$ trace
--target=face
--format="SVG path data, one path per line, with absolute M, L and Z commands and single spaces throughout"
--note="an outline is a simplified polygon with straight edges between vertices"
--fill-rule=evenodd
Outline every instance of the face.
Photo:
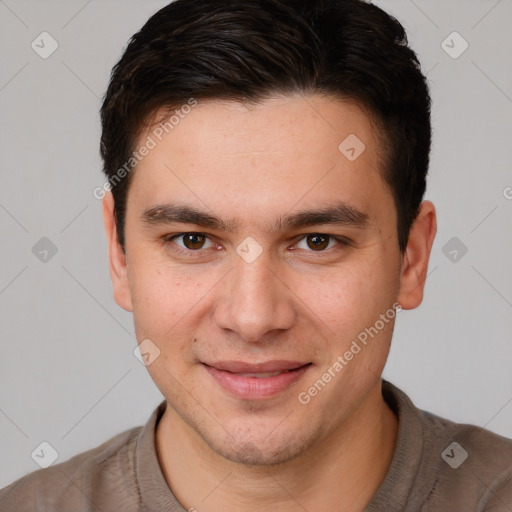
M 265 464 L 287 461 L 305 452 L 307 448 L 338 431 L 376 386 L 387 357 L 394 321 L 393 305 L 414 287 L 405 260 L 398 247 L 396 211 L 390 190 L 381 177 L 382 163 L 378 144 L 379 132 L 365 112 L 355 105 L 328 97 L 277 97 L 249 107 L 228 101 L 200 103 L 160 140 L 137 165 L 129 191 L 126 220 L 126 256 L 118 248 L 111 212 L 111 198 L 106 199 L 107 230 L 111 233 L 111 268 L 116 299 L 123 308 L 133 311 L 138 341 L 149 340 L 161 353 L 147 368 L 178 421 L 200 436 L 214 452 L 234 461 Z M 139 138 L 143 145 L 150 131 Z

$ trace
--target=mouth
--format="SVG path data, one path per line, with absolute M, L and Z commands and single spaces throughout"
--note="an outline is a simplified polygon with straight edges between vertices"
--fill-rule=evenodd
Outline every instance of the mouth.
M 273 397 L 289 388 L 305 375 L 313 363 L 279 360 L 256 364 L 234 361 L 226 361 L 207 363 L 201 363 L 206 371 L 221 388 L 237 398 L 248 400 L 259 400 Z

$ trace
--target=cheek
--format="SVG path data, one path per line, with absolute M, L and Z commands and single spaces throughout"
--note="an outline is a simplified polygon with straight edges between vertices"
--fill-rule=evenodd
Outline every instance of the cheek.
M 199 322 L 198 315 L 204 315 L 204 308 L 208 306 L 203 299 L 211 287 L 210 283 L 170 268 L 165 264 L 154 262 L 149 264 L 149 257 L 138 261 L 134 260 L 130 275 L 130 283 L 133 300 L 133 313 L 136 336 L 139 343 L 148 339 L 159 348 L 158 358 L 146 367 L 151 377 L 164 396 L 178 401 L 180 385 L 186 378 L 186 373 L 195 361 L 193 349 L 194 345 L 195 329 Z
M 162 341 L 170 337 L 174 337 L 174 332 L 184 329 L 180 324 L 186 325 L 189 317 L 193 316 L 202 296 L 206 295 L 208 284 L 161 263 L 151 262 L 150 258 L 140 258 L 140 261 L 134 260 L 130 268 L 129 277 L 133 306 L 134 321 L 138 340 L 148 338 Z
M 334 334 L 338 342 L 352 339 L 366 327 L 375 323 L 381 313 L 385 312 L 394 302 L 398 288 L 398 277 L 386 267 L 385 258 L 368 258 L 366 262 L 330 270 L 325 275 L 306 276 L 302 275 L 297 278 L 292 288 L 303 304 L 306 314 L 317 324 L 327 332 L 330 337 Z

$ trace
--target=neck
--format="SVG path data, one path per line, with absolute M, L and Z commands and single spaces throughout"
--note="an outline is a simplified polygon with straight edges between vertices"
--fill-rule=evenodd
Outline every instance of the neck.
M 222 510 L 226 512 L 260 510 L 266 505 L 274 507 L 279 504 L 279 511 L 314 510 L 363 511 L 382 482 L 390 465 L 396 443 L 397 419 L 382 398 L 380 380 L 360 406 L 335 432 L 308 449 L 306 453 L 288 462 L 274 466 L 246 466 L 227 460 L 212 451 L 196 433 L 168 406 L 158 425 L 156 435 L 156 448 L 165 478 L 176 497 L 185 508 L 191 510 L 197 509 L 206 512 Z

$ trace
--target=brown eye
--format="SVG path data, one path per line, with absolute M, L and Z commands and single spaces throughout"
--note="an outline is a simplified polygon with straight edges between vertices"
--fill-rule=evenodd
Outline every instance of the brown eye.
M 307 246 L 311 249 L 315 251 L 321 251 L 327 248 L 329 244 L 330 240 L 330 236 L 319 234 L 307 235 L 306 240 Z
M 182 237 L 183 243 L 186 248 L 192 250 L 197 250 L 203 248 L 207 238 L 206 235 L 199 233 L 188 233 L 181 235 Z

